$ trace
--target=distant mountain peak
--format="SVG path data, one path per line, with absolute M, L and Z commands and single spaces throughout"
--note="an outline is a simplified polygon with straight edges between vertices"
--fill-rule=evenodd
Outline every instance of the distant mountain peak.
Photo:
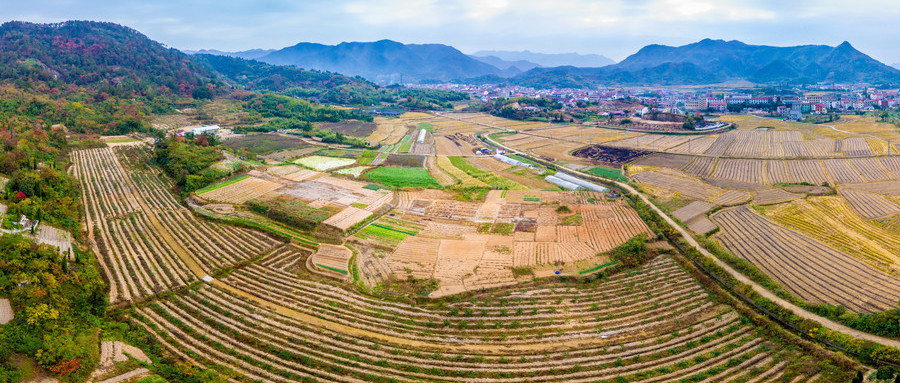
M 836 45 L 836 49 L 851 49 L 855 50 L 855 48 L 847 41 L 843 41 L 842 43 L 837 46 Z
M 427 80 L 447 81 L 481 76 L 502 74 L 501 69 L 469 57 L 451 46 L 439 44 L 407 44 L 387 39 L 370 42 L 342 42 L 336 45 L 327 45 L 311 43 L 301 43 L 275 51 L 257 59 L 273 65 L 291 65 L 300 68 L 322 70 L 353 76 L 357 75 L 378 83 L 416 82 Z
M 533 85 L 540 82 L 559 83 L 550 76 L 565 77 L 587 86 L 614 84 L 661 84 L 665 85 L 688 84 L 709 84 L 733 81 L 748 81 L 756 83 L 792 82 L 805 83 L 827 82 L 850 83 L 866 82 L 876 84 L 900 84 L 900 71 L 884 64 L 855 49 L 848 41 L 834 47 L 825 45 L 806 45 L 786 47 L 751 45 L 736 40 L 726 41 L 707 38 L 697 42 L 677 47 L 655 44 L 647 45 L 621 62 L 604 68 L 571 70 L 567 73 L 554 73 L 538 68 L 518 77 L 529 79 L 524 84 Z

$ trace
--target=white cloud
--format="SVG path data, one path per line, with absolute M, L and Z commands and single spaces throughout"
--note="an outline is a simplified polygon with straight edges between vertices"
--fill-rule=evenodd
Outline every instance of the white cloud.
M 900 38 L 900 30 L 893 26 L 900 15 L 900 8 L 886 0 L 856 0 L 849 7 L 845 0 L 572 0 L 565 1 L 525 0 L 271 0 L 245 1 L 184 0 L 0 0 L 1 17 L 42 22 L 76 19 L 104 20 L 126 24 L 166 44 L 185 49 L 213 48 L 227 50 L 283 47 L 302 41 L 333 43 L 344 41 L 372 41 L 385 38 L 414 43 L 433 42 L 450 44 L 467 51 L 486 49 L 528 49 L 533 51 L 599 53 L 620 59 L 649 43 L 677 45 L 693 42 L 707 37 L 740 40 L 750 43 L 778 45 L 813 44 L 835 44 L 848 40 L 863 51 L 890 62 L 900 61 L 900 53 L 893 49 Z

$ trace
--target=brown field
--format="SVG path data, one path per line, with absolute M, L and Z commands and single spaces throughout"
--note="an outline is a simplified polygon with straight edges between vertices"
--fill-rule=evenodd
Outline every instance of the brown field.
M 659 153 L 644 157 L 632 163 L 636 165 L 656 167 L 666 167 L 676 169 L 681 169 L 696 159 L 695 157 L 660 153 Z
M 710 177 L 758 184 L 766 184 L 766 179 L 765 162 L 761 160 L 739 159 L 740 160 L 724 159 L 720 159 L 716 165 L 715 169 Z
M 884 181 L 882 182 L 874 182 L 858 184 L 851 184 L 843 185 L 846 187 L 870 192 L 884 195 L 890 197 L 900 197 L 900 181 Z
M 347 229 L 371 216 L 372 212 L 368 210 L 349 206 L 340 212 L 330 217 L 321 223 L 341 229 L 342 231 Z
M 822 161 L 825 169 L 833 183 L 844 183 L 863 182 L 863 178 L 850 164 L 847 160 L 839 159 L 826 159 Z
M 435 149 L 436 155 L 443 156 L 460 156 L 471 155 L 473 154 L 470 146 L 463 141 L 450 139 L 446 136 L 435 136 Z
M 670 174 L 665 174 L 658 171 L 647 171 L 632 175 L 637 182 L 661 188 L 670 190 L 684 197 L 697 200 L 711 200 L 718 195 L 722 194 L 723 190 L 719 188 L 706 184 L 691 178 Z
M 692 137 L 686 142 L 680 145 L 670 148 L 667 152 L 690 154 L 701 154 L 706 152 L 713 143 L 717 140 L 718 136 L 714 135 L 706 135 L 699 137 Z
M 700 177 L 707 177 L 711 173 L 715 166 L 718 159 L 711 157 L 696 157 L 694 161 L 693 161 L 684 168 L 684 172 L 688 174 Z
M 427 156 L 425 164 L 427 169 L 430 175 L 436 179 L 442 186 L 450 186 L 456 184 L 458 181 L 451 175 L 441 169 L 436 163 L 436 156 Z
M 428 223 L 417 236 L 407 237 L 387 260 L 391 269 L 399 277 L 410 274 L 420 279 L 428 274 L 441 282 L 441 289 L 436 294 L 443 295 L 485 287 L 485 283 L 509 283 L 511 279 L 502 278 L 502 282 L 479 273 L 484 264 L 490 270 L 506 270 L 510 267 L 531 266 L 554 264 L 560 267 L 595 257 L 597 253 L 608 251 L 635 235 L 650 231 L 634 211 L 621 202 L 596 202 L 592 204 L 578 203 L 579 194 L 572 192 L 510 191 L 503 198 L 500 191 L 491 191 L 484 202 L 462 202 L 416 193 L 405 195 L 397 211 Z M 575 226 L 560 226 L 561 217 L 555 210 L 556 203 L 565 203 L 579 215 L 580 219 Z M 475 233 L 474 221 L 487 226 L 489 232 Z M 503 225 L 516 228 L 514 232 L 492 232 Z M 526 195 L 539 198 L 540 201 L 523 201 Z M 492 243 L 503 244 L 501 249 L 492 249 Z M 437 251 L 436 255 L 420 253 Z
M 710 202 L 723 206 L 731 206 L 743 203 L 748 201 L 752 196 L 748 193 L 743 191 L 735 190 L 729 190 L 724 193 L 713 198 Z
M 787 289 L 809 302 L 841 305 L 855 312 L 875 312 L 895 307 L 900 295 L 900 280 L 878 270 L 819 241 L 776 225 L 746 207 L 737 207 L 718 212 L 711 217 L 723 230 L 714 237 L 736 254 L 750 261 Z
M 782 189 L 769 189 L 757 192 L 756 191 L 753 201 L 754 204 L 761 205 L 767 205 L 783 203 L 798 199 L 804 198 L 804 194 L 799 194 L 791 193 Z
M 799 183 L 800 182 L 806 182 L 818 185 L 828 182 L 828 180 L 821 162 L 816 160 L 800 160 L 798 161 L 789 161 L 786 165 L 790 174 L 791 182 Z
M 283 187 L 281 184 L 255 177 L 250 177 L 236 183 L 214 190 L 204 193 L 200 195 L 203 199 L 234 204 L 241 204 L 247 201 L 261 197 Z
M 885 218 L 896 214 L 900 214 L 900 206 L 885 196 L 865 191 L 848 188 L 839 188 L 840 194 L 861 217 L 868 219 L 876 219 Z
M 878 159 L 879 158 L 854 158 L 846 160 L 860 175 L 866 182 L 881 181 L 892 179 L 891 177 Z
M 344 246 L 325 244 L 320 244 L 318 250 L 309 257 L 308 265 L 312 267 L 313 269 L 326 274 L 332 275 L 340 279 L 345 280 L 349 278 L 349 262 L 353 254 L 351 250 Z M 347 273 L 340 273 L 330 269 L 342 270 Z

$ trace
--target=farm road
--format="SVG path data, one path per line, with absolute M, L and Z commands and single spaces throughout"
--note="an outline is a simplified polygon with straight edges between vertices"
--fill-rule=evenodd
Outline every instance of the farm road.
M 610 180 L 631 194 L 637 195 L 669 224 L 677 230 L 684 237 L 688 244 L 713 261 L 736 279 L 749 286 L 757 293 L 800 317 L 817 322 L 824 327 L 857 338 L 900 349 L 900 341 L 871 334 L 856 330 L 810 312 L 783 299 L 734 269 L 701 246 L 687 230 L 679 225 L 667 214 L 650 201 L 648 197 L 627 184 Z M 527 156 L 527 154 L 505 146 L 489 138 L 485 137 L 493 145 L 504 148 L 509 152 Z M 595 176 L 567 168 L 566 172 L 590 179 Z

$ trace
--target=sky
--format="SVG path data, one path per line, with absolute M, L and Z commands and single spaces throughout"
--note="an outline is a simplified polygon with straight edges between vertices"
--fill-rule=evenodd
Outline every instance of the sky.
M 708 38 L 743 41 L 747 43 L 782 46 L 808 44 L 837 45 L 846 40 L 859 50 L 888 64 L 900 63 L 900 28 L 896 27 L 900 10 L 895 1 L 771 0 L 452 0 L 274 0 L 241 1 L 210 0 L 0 0 L 0 21 L 55 22 L 74 19 L 117 22 L 133 28 L 166 45 L 183 50 L 213 49 L 235 51 L 257 48 L 276 49 L 302 42 L 336 44 L 345 41 L 372 41 L 387 39 L 408 43 L 439 43 L 451 45 L 466 53 L 482 50 L 527 50 L 546 53 L 564 53 L 569 52 L 601 54 L 619 61 L 648 44 L 682 45 Z

